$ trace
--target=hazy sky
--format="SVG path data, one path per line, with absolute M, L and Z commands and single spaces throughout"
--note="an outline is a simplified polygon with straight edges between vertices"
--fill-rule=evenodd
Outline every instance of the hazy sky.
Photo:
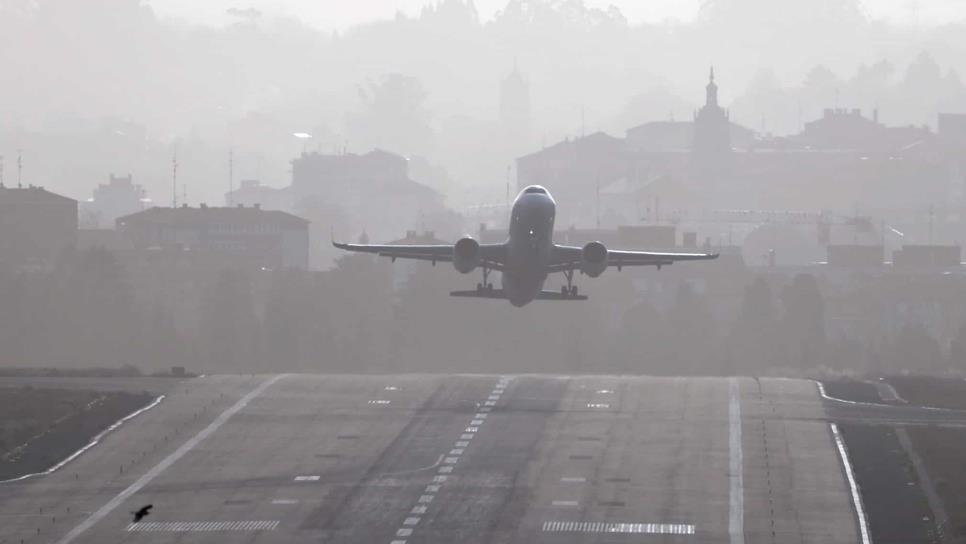
M 267 14 L 284 14 L 296 16 L 315 26 L 326 29 L 342 28 L 374 19 L 391 17 L 397 10 L 412 15 L 417 14 L 422 6 L 435 2 L 424 0 L 321 0 L 206 0 L 202 2 L 195 0 L 148 0 L 159 14 L 174 16 L 197 22 L 220 24 L 227 20 L 225 13 L 228 8 L 255 8 Z M 966 0 L 864 0 L 863 5 L 870 16 L 895 22 L 925 24 L 929 25 L 966 19 Z M 617 6 L 631 22 L 660 21 L 667 19 L 688 20 L 695 15 L 703 0 L 584 0 L 588 6 L 603 7 L 612 4 Z M 506 5 L 507 0 L 476 0 L 475 4 L 482 17 L 487 19 Z

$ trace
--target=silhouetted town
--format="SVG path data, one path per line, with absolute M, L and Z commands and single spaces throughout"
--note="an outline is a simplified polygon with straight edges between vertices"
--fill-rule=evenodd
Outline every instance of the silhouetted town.
M 927 51 L 905 58 L 905 76 L 888 60 L 859 64 L 850 78 L 796 59 L 801 87 L 782 87 L 771 70 L 740 74 L 748 89 L 739 92 L 733 66 L 692 63 L 678 68 L 689 89 L 682 93 L 662 84 L 639 88 L 618 115 L 606 119 L 591 106 L 570 106 L 562 124 L 560 90 L 548 88 L 548 68 L 528 53 L 487 60 L 473 91 L 495 106 L 433 119 L 427 97 L 450 84 L 393 71 L 356 78 L 355 107 L 333 97 L 345 118 L 342 132 L 315 120 L 332 117 L 314 106 L 295 112 L 233 114 L 223 125 L 232 137 L 159 137 L 165 119 L 151 116 L 155 129 L 125 117 L 55 117 L 45 126 L 0 127 L 0 304 L 3 365 L 135 365 L 156 370 L 176 365 L 224 371 L 281 368 L 327 371 L 432 370 L 443 361 L 470 369 L 485 356 L 474 337 L 480 330 L 501 334 L 537 370 L 667 373 L 808 373 L 816 370 L 966 372 L 966 278 L 962 261 L 966 178 L 966 88 Z M 430 263 L 395 263 L 337 253 L 329 241 L 451 243 L 466 233 L 485 243 L 506 239 L 509 199 L 530 183 L 546 186 L 557 200 L 556 242 L 576 245 L 599 240 L 611 248 L 720 251 L 713 264 L 606 272 L 607 281 L 579 280 L 590 301 L 565 313 L 543 304 L 520 311 L 450 299 L 446 293 L 479 280 Z M 448 1 L 418 15 L 355 30 L 346 36 L 365 51 L 368 33 L 411 25 L 414 33 L 459 29 L 478 40 L 506 39 L 526 17 L 509 9 L 484 26 L 465 2 Z M 617 23 L 614 14 L 582 6 L 578 17 L 596 33 Z M 266 28 L 255 16 L 231 28 L 249 38 Z M 197 129 L 212 135 L 211 118 L 201 117 Z M 563 280 L 551 274 L 546 285 L 555 290 Z M 696 106 L 676 94 L 703 97 Z M 595 34 L 604 46 L 620 39 Z

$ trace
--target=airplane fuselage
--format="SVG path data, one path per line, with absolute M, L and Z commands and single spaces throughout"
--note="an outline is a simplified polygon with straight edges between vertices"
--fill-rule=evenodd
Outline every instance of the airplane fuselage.
M 516 307 L 522 306 L 534 300 L 543 288 L 547 275 L 547 265 L 551 260 L 553 248 L 553 233 L 556 205 L 552 197 L 541 187 L 529 187 L 519 195 L 512 206 L 507 244 L 507 262 L 502 275 L 502 286 L 507 299 Z

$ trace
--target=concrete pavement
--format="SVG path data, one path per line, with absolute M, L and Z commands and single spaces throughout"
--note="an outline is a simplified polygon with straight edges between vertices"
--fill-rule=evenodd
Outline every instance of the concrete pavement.
M 591 376 L 505 376 L 473 375 L 295 376 L 212 376 L 179 382 L 160 405 L 132 420 L 77 459 L 52 475 L 0 486 L 0 542 L 331 542 L 335 543 L 510 542 L 582 543 L 587 542 L 857 542 L 858 533 L 851 495 L 817 389 L 813 382 L 797 380 Z M 150 502 L 155 508 L 143 522 L 132 526 L 130 512 Z

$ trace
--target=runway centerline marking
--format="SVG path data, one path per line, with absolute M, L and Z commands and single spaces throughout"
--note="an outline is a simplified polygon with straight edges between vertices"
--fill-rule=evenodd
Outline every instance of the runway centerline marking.
M 729 439 L 730 461 L 729 480 L 730 484 L 729 507 L 729 532 L 731 544 L 744 544 L 743 514 L 743 460 L 741 430 L 740 392 L 738 378 L 731 378 L 729 389 L 730 394 L 729 413 Z
M 264 381 L 230 407 L 220 414 L 217 418 L 161 461 L 129 486 L 75 527 L 56 543 L 67 544 L 71 542 L 119 506 L 128 498 L 140 490 L 218 429 L 234 415 L 245 407 L 250 402 L 263 393 L 267 388 L 289 375 L 281 374 Z
M 402 525 L 395 533 L 396 537 L 408 537 L 412 535 L 414 527 L 418 525 L 422 515 L 426 513 L 428 505 L 433 502 L 434 498 L 448 478 L 447 474 L 451 474 L 470 441 L 486 421 L 487 413 L 500 397 L 510 378 L 503 377 L 489 395 L 486 406 L 479 409 L 470 422 L 470 426 L 466 427 L 460 436 L 460 440 L 455 442 L 455 447 L 449 451 L 449 456 L 440 455 L 443 465 L 438 467 L 438 473 L 426 487 L 411 510 L 410 515 L 403 520 Z M 390 544 L 406 544 L 406 540 L 397 539 L 390 539 Z

